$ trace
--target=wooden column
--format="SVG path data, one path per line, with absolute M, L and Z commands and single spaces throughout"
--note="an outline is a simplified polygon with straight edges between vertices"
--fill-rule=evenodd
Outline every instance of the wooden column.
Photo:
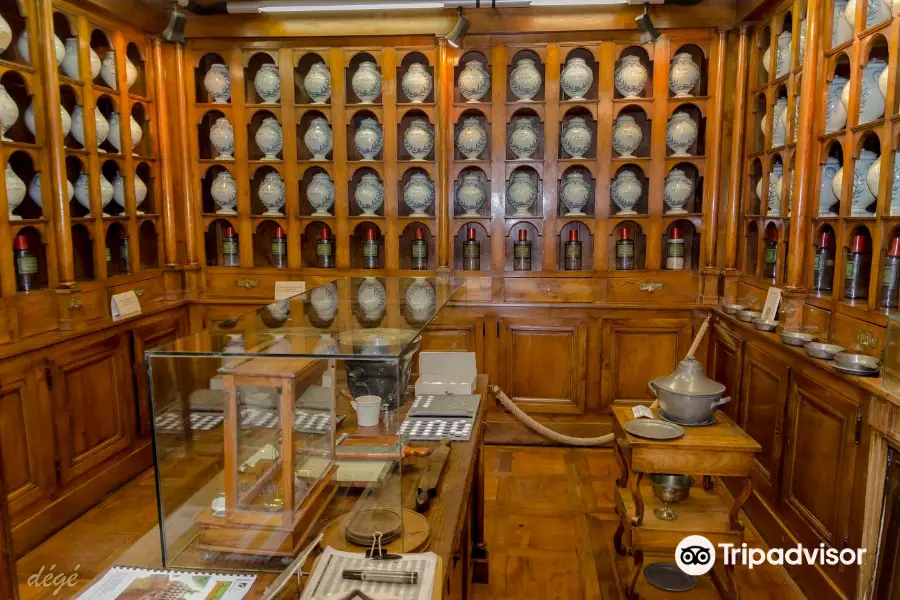
M 190 141 L 191 128 L 187 124 L 193 124 L 189 111 L 186 84 L 185 55 L 181 45 L 175 44 L 175 77 L 177 104 L 174 122 L 183 124 L 178 129 L 178 148 L 182 173 L 185 180 L 183 213 L 184 217 L 186 262 L 185 271 L 185 290 L 188 297 L 193 296 L 192 292 L 201 288 L 200 271 L 201 266 L 198 262 L 197 241 L 200 236 L 198 224 L 197 202 L 194 196 L 194 175 L 191 162 Z
M 163 225 L 165 257 L 165 266 L 173 268 L 177 266 L 176 233 L 175 228 L 176 222 L 174 206 L 173 177 L 173 166 L 169 156 L 173 151 L 169 130 L 171 125 L 166 98 L 166 87 L 163 82 L 163 43 L 161 39 L 156 38 L 152 40 L 153 50 L 153 62 L 157 70 L 157 75 L 155 79 L 155 95 L 157 99 L 157 114 L 158 122 L 160 175 Z M 188 130 L 186 124 L 182 123 L 181 129 Z
M 453 109 L 453 61 L 450 51 L 451 49 L 445 38 L 438 38 L 437 63 L 435 71 L 435 97 L 437 116 L 436 121 L 436 146 L 439 158 L 437 162 L 436 203 L 437 236 L 438 256 L 437 269 L 439 273 L 447 273 L 452 269 L 451 260 L 453 249 L 453 242 L 450 221 L 453 214 L 453 194 L 450 168 L 450 164 L 453 154 L 453 124 L 452 119 Z
M 726 75 L 725 70 L 728 30 L 720 29 L 717 33 L 715 70 L 714 75 L 715 82 L 714 101 L 711 117 L 711 135 L 707 166 L 708 182 L 707 207 L 703 210 L 707 225 L 704 230 L 705 252 L 706 261 L 703 270 L 703 287 L 702 300 L 704 304 L 716 304 L 718 297 L 718 279 L 719 271 L 717 257 L 718 209 L 721 201 L 720 197 L 723 129 L 725 87 Z M 740 159 L 733 157 L 739 165 Z
M 741 210 L 740 204 L 742 180 L 743 154 L 747 105 L 746 101 L 748 80 L 749 38 L 750 26 L 745 24 L 740 26 L 738 31 L 736 71 L 734 99 L 734 109 L 732 130 L 731 159 L 729 175 L 728 194 L 726 203 L 725 256 L 725 268 L 724 303 L 736 303 L 738 282 L 737 255 L 739 240 L 739 221 Z
M 788 269 L 782 303 L 783 321 L 786 330 L 801 330 L 806 291 L 804 277 L 809 231 L 811 226 L 810 208 L 813 202 L 812 196 L 815 192 L 813 179 L 815 142 L 814 131 L 814 119 L 815 115 L 813 99 L 817 93 L 819 50 L 822 25 L 822 0 L 809 0 L 807 7 L 807 28 L 806 47 L 809 51 L 805 53 L 802 76 L 802 84 L 800 96 L 799 133 L 793 171 L 795 193 L 792 199 L 793 204 L 790 222 L 790 251 L 787 257 Z

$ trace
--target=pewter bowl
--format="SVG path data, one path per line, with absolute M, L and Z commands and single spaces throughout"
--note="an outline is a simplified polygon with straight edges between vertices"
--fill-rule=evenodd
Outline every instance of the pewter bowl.
M 760 318 L 752 320 L 753 326 L 758 330 L 766 332 L 773 332 L 777 329 L 778 321 L 767 321 Z
M 842 352 L 846 349 L 838 345 L 816 342 L 808 342 L 804 347 L 808 355 L 817 358 L 828 360 L 833 360 L 835 354 Z
M 867 355 L 859 354 L 852 354 L 843 352 L 839 352 L 833 356 L 834 362 L 839 366 L 849 370 L 866 371 L 874 371 L 880 369 L 880 361 L 876 358 Z
M 737 312 L 735 316 L 739 320 L 745 322 L 750 322 L 756 319 L 761 318 L 762 313 L 757 311 L 746 310 L 742 310 Z
M 738 304 L 722 304 L 721 307 L 724 313 L 733 315 L 740 311 L 744 311 L 748 308 L 744 305 Z
M 814 335 L 809 333 L 789 331 L 782 331 L 781 335 L 781 339 L 784 344 L 801 347 L 810 342 L 812 342 L 816 339 Z
M 666 503 L 673 503 L 682 501 L 689 497 L 690 489 L 693 485 L 694 481 L 692 477 L 684 475 L 672 474 L 650 474 L 650 478 L 654 495 L 662 501 Z

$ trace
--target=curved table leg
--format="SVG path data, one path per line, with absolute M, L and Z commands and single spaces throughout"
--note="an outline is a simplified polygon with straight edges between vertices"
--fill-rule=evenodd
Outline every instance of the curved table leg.
M 710 573 L 714 583 L 721 597 L 727 600 L 739 600 L 739 593 L 734 576 L 734 564 L 729 564 L 722 567 L 721 576 L 719 570 L 715 567 Z
M 625 594 L 627 600 L 639 600 L 639 596 L 635 591 L 636 583 L 642 572 L 643 560 L 643 551 L 636 549 L 633 552 L 633 571 L 631 575 L 631 579 L 627 588 Z
M 620 470 L 620 477 L 616 479 L 616 485 L 621 488 L 626 488 L 628 481 L 628 474 L 627 464 L 622 450 L 617 439 L 615 440 L 613 445 L 615 450 L 614 454 Z
M 624 524 L 620 518 L 618 526 L 614 535 L 614 546 L 616 553 L 620 556 L 625 556 L 626 552 L 622 544 L 622 540 L 624 532 Z
M 732 529 L 736 531 L 743 531 L 744 527 L 738 520 L 738 514 L 741 508 L 748 499 L 752 490 L 751 480 L 749 477 L 744 480 L 741 491 L 734 501 L 729 513 L 729 523 Z
M 644 514 L 644 505 L 640 491 L 640 483 L 644 474 L 641 472 L 636 472 L 631 479 L 631 484 L 630 486 L 632 498 L 635 506 L 635 514 L 632 519 L 632 524 L 636 527 L 641 525 Z

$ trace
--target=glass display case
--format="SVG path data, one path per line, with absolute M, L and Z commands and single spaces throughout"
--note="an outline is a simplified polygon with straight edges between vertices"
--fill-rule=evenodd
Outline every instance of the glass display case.
M 320 532 L 326 545 L 363 552 L 379 539 L 389 552 L 415 552 L 428 546 L 428 520 L 408 508 L 414 482 L 408 482 L 406 462 L 423 459 L 432 449 L 427 443 L 414 445 L 397 433 L 408 401 L 412 358 L 420 346 L 421 334 L 450 300 L 465 301 L 463 288 L 453 278 L 342 278 L 148 351 L 162 559 L 165 566 L 210 569 L 279 570 Z

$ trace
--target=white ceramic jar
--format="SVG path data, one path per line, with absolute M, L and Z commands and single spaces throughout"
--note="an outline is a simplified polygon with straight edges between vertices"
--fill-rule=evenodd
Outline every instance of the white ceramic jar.
M 89 181 L 86 173 L 82 172 L 77 179 L 75 185 L 75 199 L 86 209 L 90 211 Z
M 116 64 L 116 55 L 114 50 L 109 50 L 103 57 L 101 64 L 101 68 L 100 75 L 103 82 L 111 89 L 117 89 L 117 79 L 116 75 L 117 71 Z
M 611 186 L 611 197 L 614 203 L 619 209 L 616 215 L 635 215 L 634 207 L 640 199 L 642 192 L 642 185 L 633 172 L 629 170 L 622 170 L 616 176 Z
M 99 178 L 101 203 L 103 210 L 102 216 L 106 217 L 110 216 L 105 210 L 111 201 L 114 193 L 114 189 L 112 183 L 101 173 Z
M 314 210 L 311 216 L 332 216 L 329 210 L 334 205 L 334 184 L 328 174 L 323 172 L 319 172 L 314 174 L 306 188 L 306 196 L 309 203 Z
M 16 43 L 16 47 L 20 55 L 26 64 L 31 65 L 30 56 L 29 39 L 29 35 L 26 29 L 19 37 Z M 65 44 L 54 34 L 54 50 L 57 67 L 61 64 L 65 57 Z
M 266 174 L 259 186 L 258 191 L 258 197 L 262 205 L 267 209 L 262 216 L 284 216 L 280 209 L 284 206 L 285 200 L 285 185 L 281 177 L 278 172 L 273 171 Z
M 33 101 L 26 110 L 23 119 L 27 129 L 32 135 L 37 135 L 36 128 L 34 110 L 34 104 Z M 70 133 L 72 125 L 71 117 L 64 107 L 60 106 L 61 121 L 63 137 L 64 138 Z
M 846 124 L 847 114 L 846 107 L 841 98 L 842 92 L 848 84 L 848 79 L 837 75 L 829 82 L 827 93 L 826 106 L 826 116 L 825 133 L 831 133 L 844 128 Z
M 667 127 L 667 145 L 673 152 L 671 156 L 678 157 L 682 157 L 689 156 L 688 151 L 697 141 L 698 133 L 698 128 L 697 124 L 687 112 L 675 112 L 669 121 Z
M 425 119 L 414 119 L 404 133 L 403 140 L 405 150 L 413 160 L 425 160 L 434 148 L 435 138 L 431 125 Z
M 513 172 L 506 191 L 507 201 L 514 210 L 513 217 L 530 217 L 534 216 L 530 211 L 537 199 L 537 186 L 531 174 L 522 170 L 518 170 Z
M 848 4 L 848 0 L 833 0 L 832 33 L 831 48 L 838 46 L 851 39 L 853 32 L 853 26 L 852 22 L 847 20 L 846 9 Z
M 887 65 L 883 60 L 876 58 L 871 58 L 863 69 L 862 88 L 859 107 L 859 124 L 866 123 L 879 119 L 884 116 L 885 108 L 885 98 L 880 91 L 878 81 L 882 71 L 886 70 Z
M 880 75 L 878 79 L 878 87 L 881 94 L 883 98 L 887 99 L 887 89 L 889 73 L 889 70 L 886 68 L 882 70 Z
M 818 211 L 818 216 L 837 216 L 833 209 L 839 200 L 839 187 L 838 185 L 837 195 L 833 186 L 834 180 L 837 174 L 841 169 L 840 161 L 834 157 L 828 157 L 826 164 L 822 165 L 821 170 L 821 176 Z
M 373 103 L 381 93 L 382 85 L 382 77 L 375 63 L 370 61 L 362 61 L 351 78 L 351 88 L 360 102 L 366 104 Z
M 777 40 L 776 63 L 776 77 L 780 77 L 788 73 L 790 69 L 791 49 L 792 35 L 790 31 L 783 31 L 779 36 Z
M 143 211 L 137 210 L 143 203 L 147 197 L 148 191 L 146 183 L 135 173 L 134 180 L 134 184 L 135 188 L 134 192 L 135 196 L 135 206 L 137 215 L 141 215 L 145 214 Z
M 234 143 L 234 138 L 233 127 L 225 116 L 218 118 L 210 129 L 209 138 L 214 149 L 219 153 L 215 158 L 216 160 L 233 161 Z
M 263 104 L 276 104 L 280 101 L 281 95 L 281 88 L 280 73 L 278 68 L 275 64 L 269 63 L 265 63 L 260 66 L 254 78 L 254 88 L 261 99 Z
M 401 79 L 401 89 L 408 100 L 412 103 L 422 103 L 428 98 L 432 91 L 433 87 L 433 79 L 431 74 L 425 66 L 420 63 L 411 63 Z
M 94 115 L 95 117 L 95 127 L 97 139 L 98 152 L 105 153 L 106 151 L 98 147 L 108 140 L 110 130 L 110 126 L 109 122 L 102 113 L 98 107 L 95 107 Z M 79 141 L 83 144 L 83 139 Z
M 436 303 L 436 296 L 433 288 L 425 278 L 416 277 L 407 289 L 405 296 L 406 304 L 410 311 L 412 316 L 412 321 L 418 323 L 423 323 L 431 317 Z
M 859 157 L 856 161 L 854 175 L 850 216 L 871 216 L 873 212 L 868 210 L 869 206 L 873 204 L 876 200 L 876 196 L 872 193 L 867 184 L 866 179 L 868 172 L 871 167 L 879 158 L 877 154 L 868 150 L 862 149 Z
M 336 287 L 334 283 L 329 283 L 314 288 L 310 293 L 310 303 L 319 318 L 326 321 L 333 319 L 337 312 L 338 306 L 338 295 Z
M 459 75 L 457 83 L 461 95 L 467 102 L 474 103 L 478 102 L 486 95 L 490 88 L 490 78 L 481 61 L 475 60 L 470 60 L 465 65 Z
M 832 190 L 835 197 L 839 201 L 841 197 L 843 182 L 843 166 L 839 166 L 832 179 Z
M 593 141 L 592 133 L 586 122 L 585 118 L 577 116 L 569 119 L 562 131 L 560 141 L 563 150 L 570 158 L 582 158 L 589 153 L 592 147 Z
M 614 74 L 614 84 L 615 88 L 624 98 L 628 99 L 639 98 L 644 90 L 648 80 L 648 73 L 638 56 L 632 55 L 625 55 L 620 58 L 619 63 Z
M 118 206 L 124 210 L 125 206 L 125 190 L 124 179 L 120 173 L 117 173 L 112 183 L 113 185 L 113 200 Z
M 664 192 L 664 199 L 665 203 L 669 208 L 665 214 L 684 214 L 687 212 L 684 208 L 687 201 L 691 196 L 693 192 L 693 181 L 687 177 L 684 171 L 677 168 L 673 168 L 665 179 Z
M 12 41 L 12 30 L 8 22 L 0 14 L 0 53 L 4 53 L 11 43 Z
M 614 122 L 612 135 L 613 135 L 612 145 L 614 150 L 622 158 L 631 158 L 642 142 L 642 130 L 633 117 L 629 115 L 620 115 Z
M 236 183 L 229 171 L 223 170 L 216 175 L 211 185 L 210 192 L 213 199 L 218 208 L 215 214 L 232 215 L 238 214 L 235 209 L 237 203 L 237 194 Z
M 851 36 L 852 38 L 852 33 L 855 28 L 856 20 L 856 7 L 857 5 L 856 0 L 848 0 L 845 7 L 844 11 L 844 15 L 846 20 L 849 24 L 851 29 Z
M 868 0 L 867 5 L 866 28 L 871 27 L 891 18 L 892 6 L 891 0 Z
M 786 130 L 785 123 L 785 119 L 787 108 L 787 98 L 779 97 L 776 101 L 773 111 L 773 126 L 771 143 L 772 147 L 784 146 L 785 142 L 785 134 Z
M 309 152 L 313 155 L 313 160 L 327 160 L 327 154 L 332 151 L 333 137 L 331 126 L 324 117 L 314 117 L 309 123 L 307 130 L 304 135 L 304 144 Z
M 583 210 L 587 205 L 589 201 L 591 193 L 591 188 L 583 173 L 579 171 L 572 171 L 565 176 L 560 192 L 560 198 L 563 205 L 567 210 L 564 216 L 585 216 Z
M 481 216 L 479 212 L 486 201 L 487 195 L 483 173 L 479 171 L 464 171 L 461 179 L 458 183 L 455 191 L 456 203 L 458 208 L 462 210 L 462 216 L 469 217 L 477 217 Z
M 15 101 L 9 94 L 4 85 L 0 85 L 0 124 L 2 124 L 2 141 L 12 141 L 6 134 L 19 118 L 20 114 L 19 109 Z
M 410 216 L 424 218 L 428 217 L 426 210 L 434 203 L 435 197 L 435 188 L 433 183 L 425 173 L 417 172 L 412 174 L 404 187 L 404 201 L 409 208 L 413 211 Z
M 109 120 L 109 134 L 107 138 L 110 143 L 118 152 L 122 153 L 121 126 L 121 121 L 119 113 L 115 111 L 111 113 Z
M 522 58 L 517 62 L 516 66 L 511 72 L 509 81 L 510 89 L 515 97 L 520 101 L 529 101 L 533 100 L 540 90 L 542 83 L 542 76 L 534 61 L 528 58 Z
M 386 307 L 386 291 L 382 283 L 376 277 L 365 277 L 357 290 L 357 302 L 367 320 L 372 321 L 378 321 L 382 316 Z
M 134 65 L 126 54 L 124 61 L 126 70 L 126 89 L 130 89 L 134 84 L 137 80 L 138 76 L 138 71 L 135 65 Z
M 213 103 L 220 104 L 227 104 L 231 97 L 231 86 L 229 69 L 225 64 L 219 63 L 211 64 L 204 78 L 204 86 L 206 90 L 213 99 Z
M 469 117 L 464 119 L 462 126 L 457 135 L 456 144 L 459 151 L 466 159 L 473 160 L 478 160 L 486 148 L 488 140 L 486 131 L 482 126 L 479 119 L 474 117 Z
M 900 151 L 896 151 L 894 154 L 894 159 L 891 189 L 890 212 L 890 216 L 895 216 L 900 215 Z
M 560 86 L 568 99 L 583 99 L 591 88 L 594 76 L 591 68 L 583 58 L 577 57 L 572 57 L 567 60 L 564 68 L 560 76 Z
M 278 154 L 283 150 L 283 138 L 282 129 L 276 118 L 272 117 L 266 117 L 258 128 L 254 137 L 257 146 L 264 156 L 261 160 L 268 161 L 280 161 Z
M 781 188 L 783 184 L 783 163 L 776 162 L 772 166 L 769 176 L 767 203 L 767 210 L 766 214 L 769 216 L 781 216 Z
M 801 65 L 803 64 L 805 56 L 806 37 L 807 23 L 805 15 L 799 25 L 799 39 L 798 64 Z
M 5 174 L 5 181 L 7 198 L 8 212 L 8 218 L 10 221 L 21 220 L 20 216 L 13 214 L 13 211 L 21 204 L 25 197 L 27 192 L 27 188 L 25 183 L 15 172 L 9 164 L 7 164 Z
M 63 60 L 59 65 L 65 75 L 73 79 L 80 80 L 78 53 L 78 39 L 74 37 L 70 37 L 65 40 L 65 51 Z
M 671 64 L 669 78 L 669 88 L 676 97 L 689 97 L 693 95 L 693 91 L 700 79 L 700 68 L 694 60 L 690 53 L 685 52 L 681 52 L 676 54 Z
M 363 160 L 374 160 L 381 151 L 383 147 L 383 136 L 381 127 L 375 118 L 363 118 L 360 122 L 358 127 L 354 136 L 354 145 L 357 152 L 361 155 Z
M 384 195 L 383 185 L 375 174 L 371 173 L 364 173 L 354 191 L 354 197 L 357 204 L 364 216 L 376 216 L 377 210 L 383 205 Z
M 38 170 L 34 175 L 28 187 L 28 195 L 37 206 L 42 209 L 42 200 L 43 202 L 41 187 L 41 174 Z M 67 201 L 71 201 L 74 196 L 74 187 L 70 181 L 66 178 L 67 196 Z
M 539 145 L 539 135 L 534 123 L 534 119 L 530 117 L 519 117 L 514 122 L 513 127 L 508 136 L 508 147 L 517 159 L 529 159 L 533 157 Z
M 881 173 L 881 160 L 880 157 L 875 160 L 869 168 L 866 177 L 866 183 L 869 190 L 873 196 L 878 197 L 878 193 L 879 181 Z
M 310 69 L 303 79 L 303 87 L 308 97 L 312 100 L 313 104 L 327 104 L 331 96 L 332 91 L 330 70 L 324 62 L 318 62 L 311 65 Z

